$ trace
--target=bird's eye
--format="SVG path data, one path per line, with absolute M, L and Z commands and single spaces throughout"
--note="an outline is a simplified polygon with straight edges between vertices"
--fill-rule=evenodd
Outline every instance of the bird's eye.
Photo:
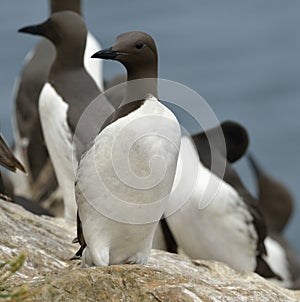
M 141 49 L 144 45 L 143 43 L 139 42 L 138 43 L 137 42 L 135 46 L 137 49 Z

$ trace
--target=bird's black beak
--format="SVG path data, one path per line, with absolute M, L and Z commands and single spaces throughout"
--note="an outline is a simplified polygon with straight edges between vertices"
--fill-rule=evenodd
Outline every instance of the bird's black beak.
M 26 173 L 26 171 L 22 164 L 21 164 L 11 151 L 1 135 L 0 136 L 0 163 L 1 165 L 9 170 L 15 172 L 17 168 L 18 169 L 25 173 Z
M 47 20 L 39 24 L 37 24 L 29 26 L 24 27 L 18 30 L 18 32 L 24 33 L 28 33 L 34 35 L 46 36 L 47 29 L 49 29 L 49 25 L 51 28 L 51 21 L 52 20 L 48 19 Z
M 24 33 L 28 33 L 34 35 L 43 35 L 43 28 L 40 23 L 39 25 L 35 25 L 29 26 L 24 27 L 18 30 L 18 32 Z
M 93 58 L 97 58 L 109 60 L 112 60 L 117 59 L 115 58 L 120 55 L 124 55 L 127 54 L 122 52 L 116 51 L 115 52 L 112 48 L 114 47 L 109 47 L 111 48 L 104 49 L 95 53 L 90 57 Z

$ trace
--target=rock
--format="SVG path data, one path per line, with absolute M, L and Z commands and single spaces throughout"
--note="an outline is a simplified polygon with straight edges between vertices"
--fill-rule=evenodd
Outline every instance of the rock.
M 77 247 L 71 243 L 76 234 L 75 227 L 66 223 L 62 218 L 52 218 L 45 216 L 37 216 L 23 209 L 21 206 L 0 200 L 0 262 L 10 260 L 22 252 L 26 253 L 27 259 L 22 269 L 22 274 L 19 274 L 20 282 L 30 280 L 50 273 L 56 270 L 69 267 L 68 259 L 72 257 Z
M 283 289 L 253 273 L 245 274 L 238 273 L 224 264 L 216 262 L 197 260 L 191 260 L 181 255 L 175 255 L 153 249 L 150 261 L 147 266 L 135 265 L 117 265 L 108 267 L 80 268 L 80 261 L 70 261 L 69 259 L 79 246 L 70 243 L 75 235 L 75 227 L 58 218 L 39 217 L 28 212 L 16 205 L 0 200 L 0 261 L 9 260 L 21 252 L 25 252 L 27 256 L 24 266 L 8 281 L 15 286 L 27 284 L 32 295 L 31 301 L 176 301 L 277 301 L 300 301 L 300 292 Z

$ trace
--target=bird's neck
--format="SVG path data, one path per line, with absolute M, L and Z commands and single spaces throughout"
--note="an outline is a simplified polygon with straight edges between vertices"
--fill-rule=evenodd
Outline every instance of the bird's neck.
M 57 71 L 63 70 L 67 71 L 68 70 L 72 70 L 72 71 L 84 68 L 83 61 L 83 56 L 84 50 L 79 51 L 75 53 L 69 50 L 60 49 L 58 50 L 57 48 L 57 51 L 56 56 L 51 69 Z
M 61 11 L 68 10 L 73 11 L 81 15 L 81 1 L 79 0 L 51 0 L 50 3 L 50 9 L 51 13 L 59 12 Z
M 158 98 L 158 83 L 157 79 L 158 75 L 157 70 L 150 70 L 149 72 L 145 71 L 141 74 L 140 70 L 135 70 L 131 69 L 127 71 L 127 80 L 125 98 L 122 104 L 127 103 L 133 101 L 142 100 L 146 98 L 150 94 L 157 98 Z

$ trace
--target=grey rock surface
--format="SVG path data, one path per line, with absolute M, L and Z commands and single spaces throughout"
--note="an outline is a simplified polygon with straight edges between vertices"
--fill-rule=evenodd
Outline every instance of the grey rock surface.
M 40 217 L 27 212 L 17 205 L 0 200 L 0 262 L 10 260 L 22 252 L 26 254 L 27 258 L 23 267 L 9 281 L 11 285 L 18 286 L 26 283 L 32 293 L 31 301 L 173 301 L 257 301 L 261 302 L 268 301 L 280 302 L 300 301 L 300 292 L 284 289 L 266 280 L 254 273 L 242 274 L 235 271 L 224 264 L 210 261 L 191 260 L 181 255 L 176 255 L 157 250 L 153 250 L 148 266 L 134 265 L 118 265 L 107 267 L 80 268 L 80 261 L 73 261 L 69 260 L 77 249 L 77 245 L 70 243 L 76 234 L 75 227 L 68 224 L 59 218 Z

